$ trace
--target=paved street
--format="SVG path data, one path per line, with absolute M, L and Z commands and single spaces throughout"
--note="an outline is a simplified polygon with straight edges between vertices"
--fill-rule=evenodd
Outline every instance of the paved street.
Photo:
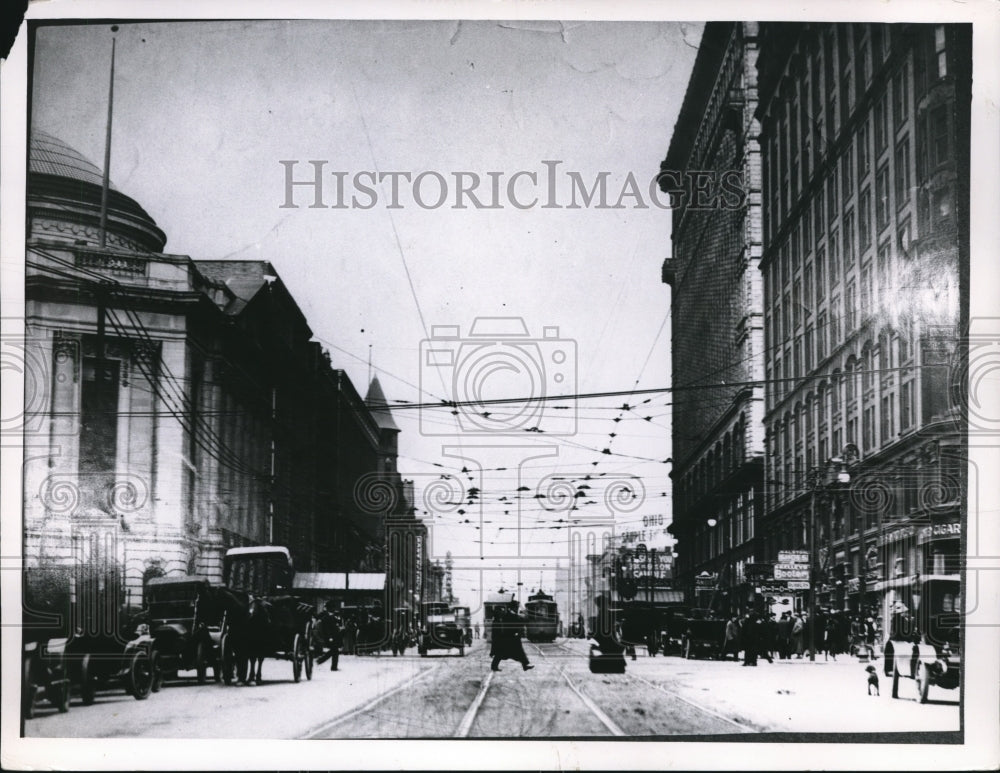
M 26 735 L 36 737 L 254 738 L 494 738 L 711 735 L 762 732 L 871 732 L 959 730 L 958 693 L 933 687 L 928 705 L 917 704 L 915 684 L 903 679 L 898 700 L 891 699 L 891 682 L 883 678 L 881 697 L 867 696 L 864 666 L 851 659 L 762 663 L 753 669 L 726 662 L 648 656 L 641 648 L 624 675 L 596 675 L 588 672 L 585 640 L 560 640 L 553 644 L 525 645 L 535 669 L 524 673 L 516 662 L 504 661 L 501 673 L 490 673 L 486 642 L 477 641 L 464 658 L 434 650 L 426 659 L 416 656 L 342 657 L 338 673 L 317 665 L 312 682 L 293 683 L 290 663 L 265 660 L 263 685 L 231 687 L 173 683 L 141 703 L 121 692 L 102 693 L 94 706 L 84 707 L 76 699 L 68 715 L 40 707 L 38 718 L 26 722 Z

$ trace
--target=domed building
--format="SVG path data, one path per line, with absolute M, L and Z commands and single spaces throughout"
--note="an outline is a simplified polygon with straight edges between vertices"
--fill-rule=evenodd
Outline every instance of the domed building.
M 395 433 L 384 399 L 375 417 L 343 371 L 334 369 L 271 263 L 264 261 L 199 261 L 163 252 L 168 237 L 139 203 L 110 184 L 102 219 L 102 171 L 79 153 L 49 133 L 31 131 L 27 187 L 24 524 L 26 568 L 98 571 L 104 584 L 112 576 L 126 603 L 140 604 L 146 579 L 163 574 L 198 573 L 221 579 L 222 556 L 229 547 L 272 544 L 288 546 L 300 571 L 356 571 L 359 555 L 377 566 L 385 561 L 382 525 L 354 505 L 352 488 L 360 475 L 395 469 Z

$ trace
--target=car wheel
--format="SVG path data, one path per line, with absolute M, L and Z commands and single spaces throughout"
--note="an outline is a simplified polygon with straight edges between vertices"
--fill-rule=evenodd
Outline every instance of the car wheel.
M 96 694 L 96 686 L 94 682 L 94 676 L 92 672 L 91 657 L 89 653 L 83 655 L 80 664 L 80 692 L 83 705 L 91 705 L 95 702 Z
M 25 719 L 32 719 L 35 715 L 35 700 L 37 693 L 37 688 L 32 681 L 31 676 L 31 660 L 27 658 L 23 661 L 22 684 L 22 708 Z
M 132 657 L 126 679 L 129 693 L 137 700 L 145 700 L 150 694 L 153 678 L 151 658 L 148 652 L 140 650 L 135 652 Z
M 919 697 L 919 701 L 922 705 L 927 702 L 930 683 L 930 676 L 926 663 L 920 662 L 917 667 L 916 682 Z
M 150 690 L 155 693 L 160 691 L 164 682 L 164 673 L 162 667 L 162 660 L 159 651 L 154 649 L 150 654 L 152 678 Z
M 292 655 L 293 665 L 293 680 L 297 683 L 301 681 L 303 662 L 304 659 L 302 651 L 304 643 L 300 634 L 296 634 L 293 641 Z
M 200 685 L 206 684 L 207 680 L 207 666 L 208 668 L 204 641 L 199 641 L 196 646 L 195 655 L 195 667 L 197 674 L 197 683 Z
M 313 675 L 314 659 L 313 649 L 307 644 L 312 640 L 313 632 L 313 627 L 311 623 L 307 623 L 306 631 L 304 639 L 304 664 L 306 679 L 311 680 Z

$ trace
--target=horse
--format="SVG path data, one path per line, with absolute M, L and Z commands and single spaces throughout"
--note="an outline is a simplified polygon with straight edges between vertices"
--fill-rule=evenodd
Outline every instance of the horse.
M 264 658 L 274 653 L 277 648 L 276 635 L 272 612 L 272 604 L 263 598 L 251 596 L 245 624 L 242 632 L 240 653 L 237 657 L 242 672 L 242 662 L 248 663 L 245 683 L 249 684 L 251 680 L 258 685 L 262 683 L 262 665 Z

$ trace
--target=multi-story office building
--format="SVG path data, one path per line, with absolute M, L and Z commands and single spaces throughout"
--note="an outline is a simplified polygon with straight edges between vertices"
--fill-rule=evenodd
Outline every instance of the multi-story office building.
M 779 549 L 811 549 L 818 603 L 838 609 L 877 612 L 892 578 L 954 572 L 959 568 L 965 466 L 958 410 L 951 399 L 952 355 L 964 324 L 967 305 L 971 28 L 965 25 L 761 24 L 758 93 L 763 176 L 764 251 L 760 266 L 764 278 L 766 375 L 766 517 L 758 525 L 764 561 L 775 561 Z
M 696 583 L 710 591 L 706 602 L 726 612 L 753 602 L 753 585 L 745 585 L 746 565 L 754 560 L 755 521 L 761 504 L 763 481 L 763 296 L 760 271 L 760 160 L 755 113 L 757 102 L 757 27 L 756 23 L 707 23 L 660 178 L 661 187 L 672 194 L 672 255 L 663 264 L 662 279 L 671 286 L 672 360 L 673 533 L 677 540 L 674 586 L 692 592 Z

